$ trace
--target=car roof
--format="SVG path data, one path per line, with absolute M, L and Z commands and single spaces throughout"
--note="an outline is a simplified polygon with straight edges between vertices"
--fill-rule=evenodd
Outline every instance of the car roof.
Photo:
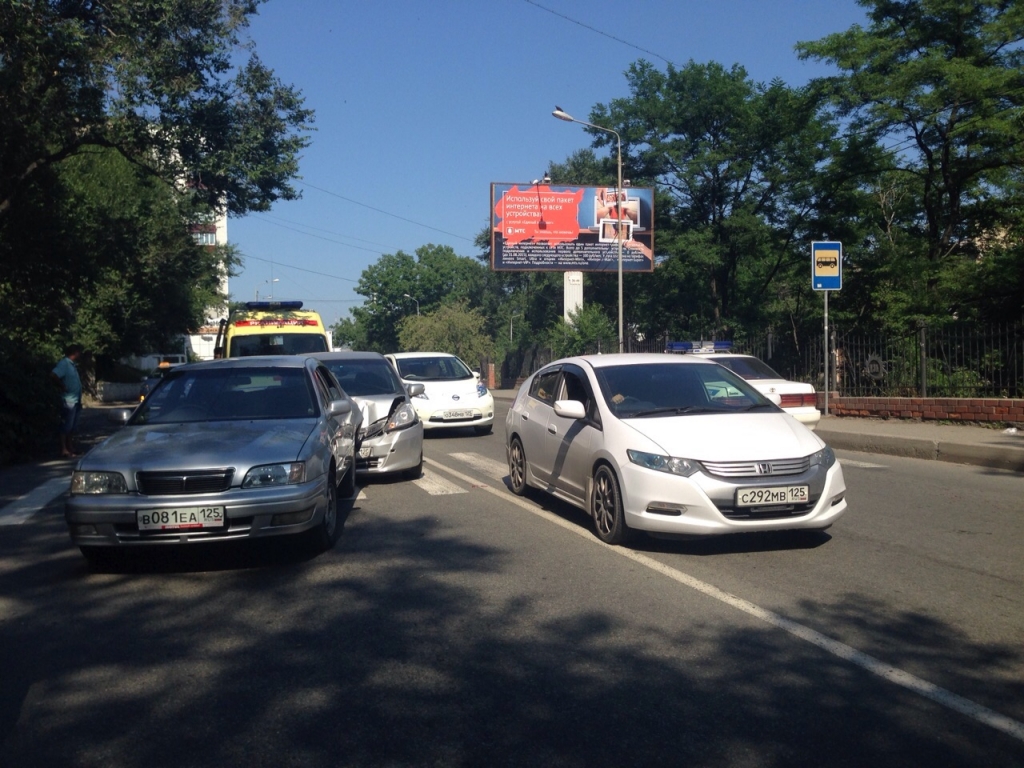
M 551 364 L 563 364 L 567 363 L 588 364 L 594 368 L 639 364 L 691 364 L 706 365 L 710 362 L 705 358 L 657 353 L 614 353 L 612 354 L 601 354 L 583 355 L 556 360 Z
M 405 359 L 423 357 L 457 357 L 454 355 L 449 353 L 439 352 L 401 352 L 397 353 L 390 353 L 390 356 L 396 359 Z
M 274 367 L 279 368 L 305 368 L 317 362 L 312 356 L 304 355 L 267 355 L 265 356 L 250 356 L 218 359 L 176 366 L 172 369 L 176 372 L 188 370 L 200 370 L 228 368 Z
M 321 352 L 312 354 L 311 356 L 323 362 L 338 361 L 370 360 L 383 361 L 387 362 L 381 353 L 370 351 L 335 351 L 333 352 Z

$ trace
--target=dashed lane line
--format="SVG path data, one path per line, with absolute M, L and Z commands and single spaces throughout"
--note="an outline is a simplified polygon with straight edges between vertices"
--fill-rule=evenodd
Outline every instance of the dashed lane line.
M 774 612 L 723 591 L 712 585 L 636 551 L 626 548 L 607 545 L 594 538 L 590 531 L 565 520 L 518 497 L 512 496 L 505 488 L 499 489 L 489 485 L 480 485 L 477 480 L 432 459 L 425 458 L 426 462 L 454 477 L 492 494 L 617 555 L 624 557 L 779 629 L 851 663 L 891 683 L 898 685 L 938 704 L 1005 733 L 1024 742 L 1024 723 L 1013 719 L 898 668 Z

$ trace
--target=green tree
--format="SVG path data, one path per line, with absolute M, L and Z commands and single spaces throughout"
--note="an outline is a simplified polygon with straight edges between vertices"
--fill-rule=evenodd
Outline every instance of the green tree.
M 297 173 L 298 152 L 309 142 L 304 134 L 314 118 L 295 89 L 282 84 L 251 50 L 245 55 L 241 34 L 262 0 L 149 0 L 145 2 L 64 2 L 57 0 L 9 0 L 0 5 L 0 215 L 9 212 L 15 196 L 42 172 L 93 146 L 111 148 L 169 184 L 189 186 L 212 207 L 224 206 L 234 214 L 267 209 L 275 199 L 297 196 L 288 181 Z
M 583 354 L 617 351 L 618 343 L 617 328 L 599 307 L 592 304 L 586 304 L 570 314 L 570 323 L 561 318 L 549 331 L 547 337 L 553 356 L 557 358 Z
M 835 177 L 822 171 L 843 152 L 836 125 L 811 93 L 774 81 L 766 85 L 751 81 L 742 67 L 693 63 L 663 72 L 640 60 L 626 73 L 631 95 L 594 108 L 589 121 L 613 127 L 622 135 L 627 173 L 635 179 L 650 180 L 660 188 L 656 213 L 657 279 L 650 281 L 651 290 L 627 315 L 627 323 L 649 336 L 697 323 L 719 332 L 732 332 L 772 322 L 763 298 L 784 285 L 791 291 L 810 291 L 806 274 L 808 241 L 819 238 L 838 197 Z M 634 276 L 626 295 L 644 296 L 643 276 Z M 610 143 L 609 135 L 594 131 L 596 146 Z
M 485 330 L 486 321 L 480 310 L 471 310 L 463 302 L 445 305 L 426 315 L 411 316 L 404 319 L 400 326 L 400 350 L 405 351 L 428 351 L 445 352 L 460 357 L 472 367 L 477 368 L 483 359 L 491 356 L 495 345 Z
M 352 309 L 350 319 L 335 326 L 335 341 L 359 349 L 392 352 L 399 348 L 399 326 L 402 320 L 418 313 L 422 316 L 448 304 L 464 304 L 471 307 L 478 305 L 484 292 L 487 272 L 474 258 L 458 256 L 450 247 L 427 244 L 416 249 L 414 256 L 401 252 L 383 255 L 377 262 L 363 271 L 356 292 L 368 299 L 363 305 Z
M 879 308 L 893 318 L 919 317 L 937 320 L 979 311 L 979 297 L 970 291 L 977 283 L 976 267 L 992 255 L 991 248 L 1018 230 L 1022 208 L 1021 187 L 1013 182 L 1024 165 L 1024 146 L 1020 116 L 1024 100 L 1024 5 L 998 0 L 857 0 L 867 11 L 871 23 L 796 46 L 801 58 L 828 61 L 843 74 L 818 80 L 813 87 L 830 97 L 852 132 L 888 146 L 887 163 L 864 182 L 879 194 L 876 265 L 890 264 L 874 295 Z M 1024 262 L 1011 261 L 1012 274 L 1024 273 Z M 1019 318 L 1019 305 L 1007 319 Z

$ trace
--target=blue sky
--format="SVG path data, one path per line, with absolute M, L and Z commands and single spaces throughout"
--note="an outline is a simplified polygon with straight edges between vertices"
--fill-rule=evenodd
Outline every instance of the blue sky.
M 316 130 L 300 164 L 302 200 L 277 203 L 271 211 L 229 220 L 228 236 L 245 260 L 239 276 L 230 279 L 231 298 L 243 301 L 259 296 L 302 300 L 332 324 L 364 301 L 354 290 L 363 270 L 387 253 L 410 253 L 425 244 L 449 245 L 460 255 L 474 256 L 473 238 L 489 224 L 490 182 L 528 182 L 592 142 L 583 128 L 551 117 L 555 104 L 584 121 L 594 105 L 629 95 L 623 72 L 640 57 L 664 69 L 666 59 L 680 67 L 690 60 L 743 66 L 752 80 L 767 82 L 777 77 L 793 86 L 832 72 L 825 65 L 797 60 L 793 45 L 866 23 L 865 11 L 852 0 L 589 0 L 441 0 L 431 3 L 395 0 L 361 3 L 332 0 L 268 0 L 248 30 L 259 56 L 283 81 L 299 88 L 316 115 Z

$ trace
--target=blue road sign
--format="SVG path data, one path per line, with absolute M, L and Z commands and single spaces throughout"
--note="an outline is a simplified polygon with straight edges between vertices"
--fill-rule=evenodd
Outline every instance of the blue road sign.
M 842 246 L 841 242 L 815 241 L 811 245 L 812 286 L 814 290 L 828 291 L 841 290 L 842 284 Z

